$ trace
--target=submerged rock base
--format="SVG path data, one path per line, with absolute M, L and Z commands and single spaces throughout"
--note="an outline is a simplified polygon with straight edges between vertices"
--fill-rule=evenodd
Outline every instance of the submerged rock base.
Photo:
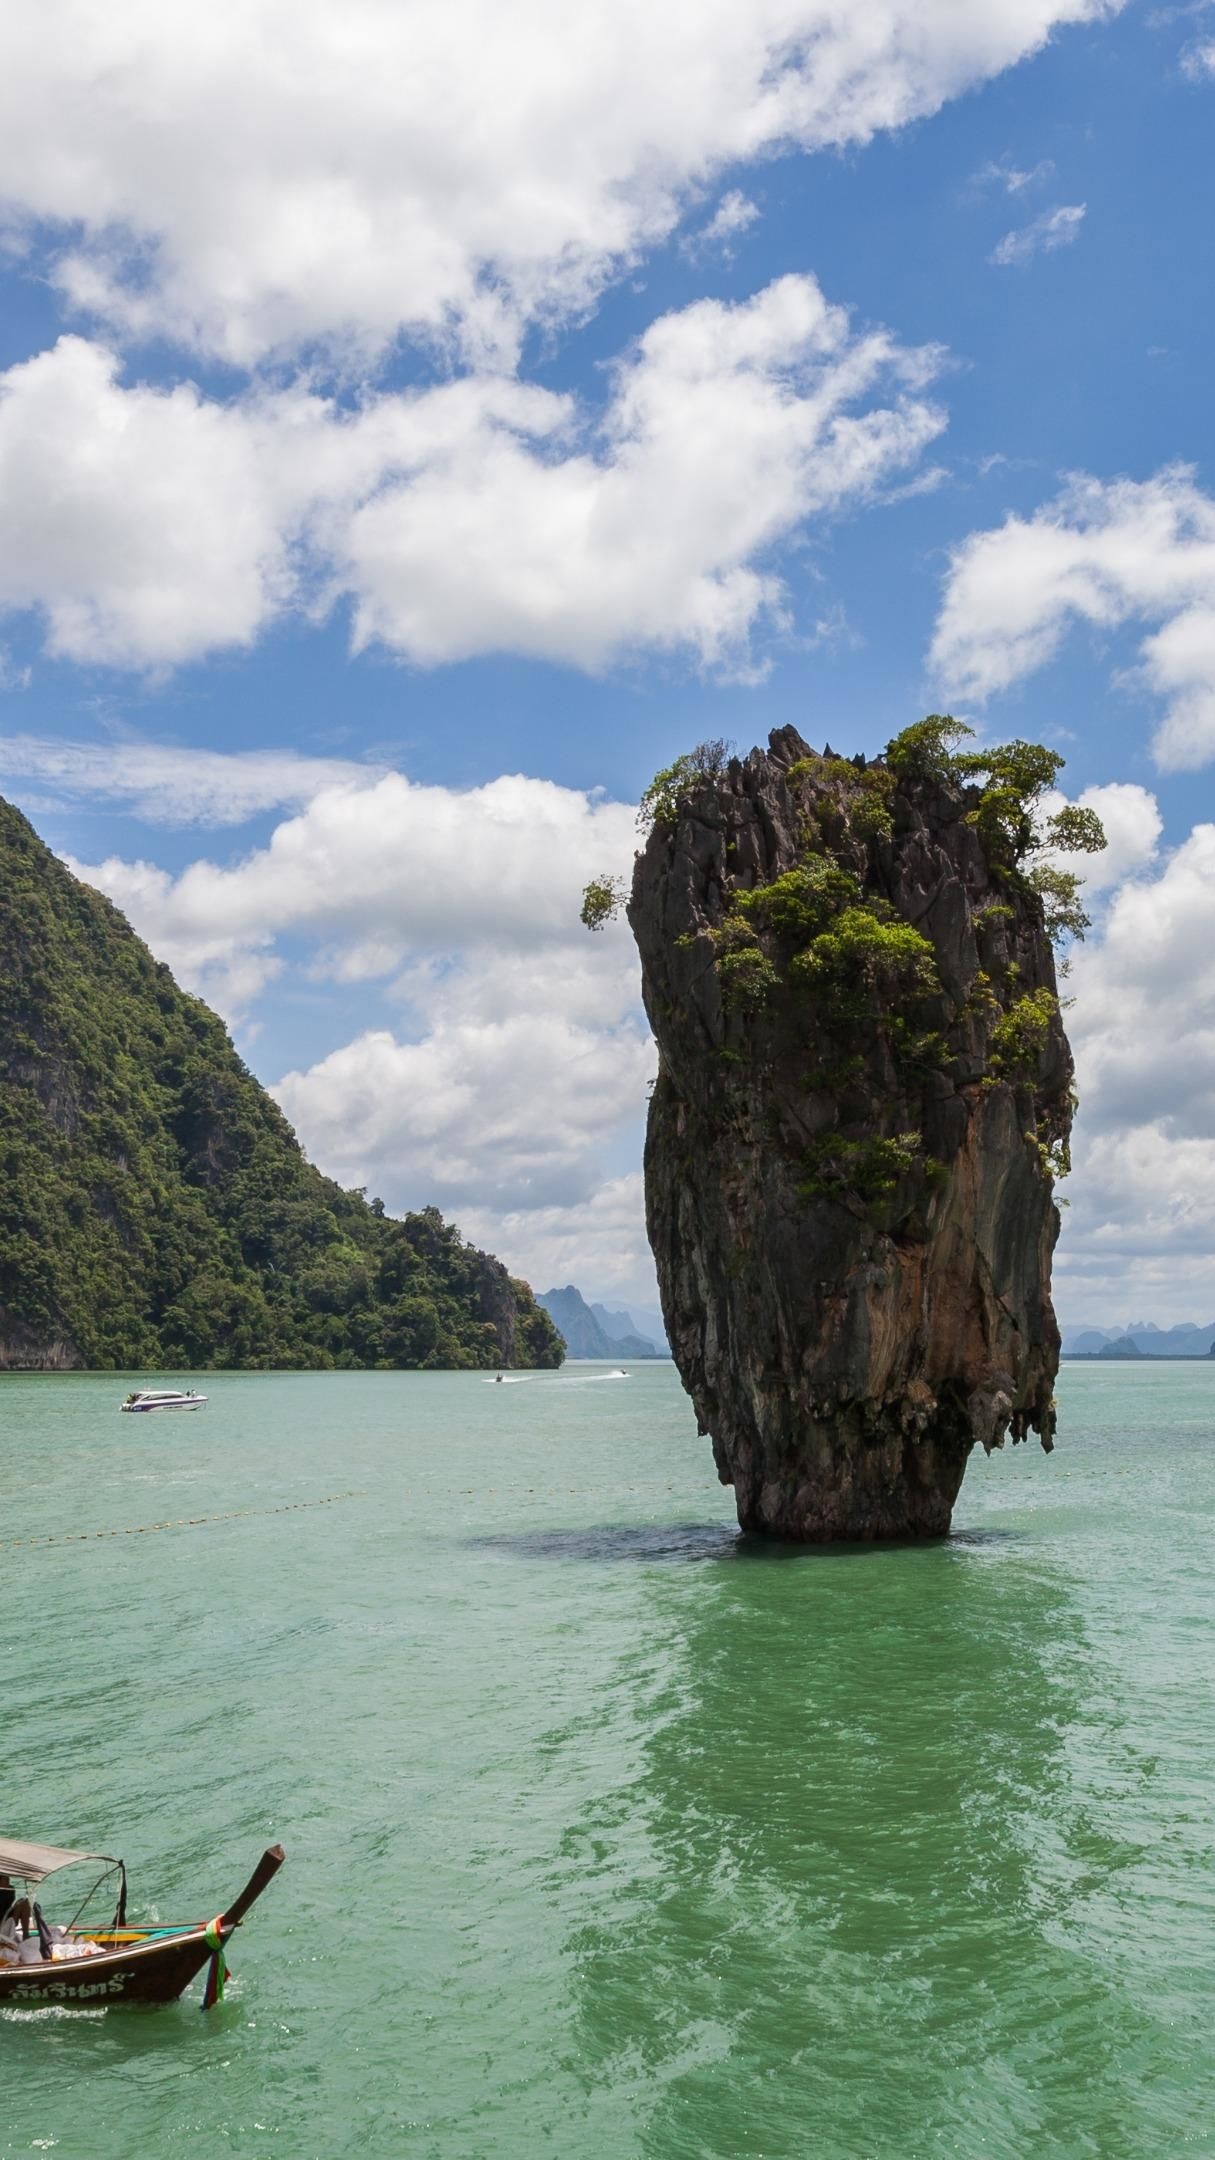
M 647 1218 L 673 1354 L 745 1529 L 810 1541 L 944 1536 L 971 1449 L 1038 1432 L 1049 1450 L 1060 1340 L 1048 1291 L 1058 1220 L 1051 1189 L 1070 1130 L 1072 1063 L 1058 1014 L 1053 958 L 1039 895 L 987 845 L 974 817 L 978 788 L 815 753 L 789 728 L 761 751 L 687 785 L 638 858 L 629 913 L 642 959 L 645 1000 L 661 1053 L 646 1150 Z
M 737 1448 L 731 1459 L 728 1482 L 735 1486 L 739 1524 L 746 1530 L 816 1542 L 942 1537 L 949 1532 L 953 1506 L 962 1482 L 969 1449 L 933 1432 L 872 1432 L 835 1420 L 828 1424 L 803 1424 L 799 1462 L 766 1462 L 761 1449 Z

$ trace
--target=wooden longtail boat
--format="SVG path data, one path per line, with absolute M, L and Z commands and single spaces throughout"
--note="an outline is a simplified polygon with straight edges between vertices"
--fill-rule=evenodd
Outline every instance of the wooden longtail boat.
M 222 1997 L 225 1972 L 223 1951 L 233 1932 L 280 1868 L 286 1854 L 278 1844 L 267 1849 L 235 1902 L 211 1921 L 142 1928 L 126 1926 L 126 1869 L 121 1859 L 26 1844 L 0 1837 L 0 1871 L 27 1884 L 27 1894 L 58 1869 L 86 1859 L 103 1863 L 103 1872 L 86 1897 L 86 1903 L 110 1872 L 121 1878 L 113 1924 L 99 1929 L 69 1927 L 61 1932 L 39 1928 L 39 1949 L 56 1948 L 60 1955 L 0 1965 L 0 2008 L 57 2006 L 93 2009 L 113 2003 L 166 2004 L 176 2000 L 207 1964 L 211 1966 L 203 2008 Z M 73 1957 L 72 1945 L 85 1942 L 102 1946 L 99 1952 Z

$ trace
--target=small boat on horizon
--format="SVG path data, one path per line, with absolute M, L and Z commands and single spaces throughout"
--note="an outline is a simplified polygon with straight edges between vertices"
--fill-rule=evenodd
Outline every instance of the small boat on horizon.
M 144 1390 L 132 1391 L 119 1406 L 122 1411 L 130 1413 L 175 1410 L 197 1410 L 205 1406 L 209 1398 L 193 1389 L 183 1391 L 163 1390 Z
M 281 1866 L 286 1855 L 280 1845 L 268 1847 L 238 1898 L 212 1920 L 139 1928 L 126 1925 L 127 1879 L 124 1861 L 108 1856 L 30 1844 L 0 1835 L 0 2008 L 51 2006 L 97 2010 L 112 2003 L 169 2004 L 209 1965 L 203 2009 L 222 1999 L 226 1974 L 225 1945 Z M 49 1927 L 32 1894 L 45 1879 L 63 1869 L 90 1860 L 102 1867 L 65 1927 Z M 76 1925 L 88 1904 L 112 1874 L 119 1878 L 116 1906 L 111 1924 L 96 1929 Z M 17 1897 L 15 1883 L 25 1884 L 25 1896 Z

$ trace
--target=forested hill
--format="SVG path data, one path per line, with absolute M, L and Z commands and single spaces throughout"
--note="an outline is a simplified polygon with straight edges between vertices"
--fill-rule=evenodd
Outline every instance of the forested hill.
M 474 1249 L 432 1207 L 398 1220 L 325 1178 L 305 1158 L 285 1117 L 240 1061 L 218 1016 L 180 990 L 110 902 L 72 877 L 15 809 L 0 799 L 0 1367 L 154 1368 L 219 1366 L 390 1367 L 558 1365 L 564 1348 L 547 1314 L 497 1260 Z

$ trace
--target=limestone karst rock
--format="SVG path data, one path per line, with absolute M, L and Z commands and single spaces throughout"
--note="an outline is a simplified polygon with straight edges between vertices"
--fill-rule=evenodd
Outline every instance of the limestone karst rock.
M 647 1215 L 673 1354 L 745 1529 L 816 1541 L 945 1534 L 970 1450 L 1037 1433 L 1050 1450 L 1059 1338 L 1048 1285 L 1058 1225 L 1052 1173 L 1064 1163 L 1072 1109 L 1072 1070 L 1041 899 L 1002 840 L 996 799 L 951 772 L 902 770 L 814 753 L 793 729 L 779 729 L 767 750 L 682 779 L 660 810 L 636 868 L 629 915 L 642 960 L 645 1002 L 661 1054 L 646 1143 Z

